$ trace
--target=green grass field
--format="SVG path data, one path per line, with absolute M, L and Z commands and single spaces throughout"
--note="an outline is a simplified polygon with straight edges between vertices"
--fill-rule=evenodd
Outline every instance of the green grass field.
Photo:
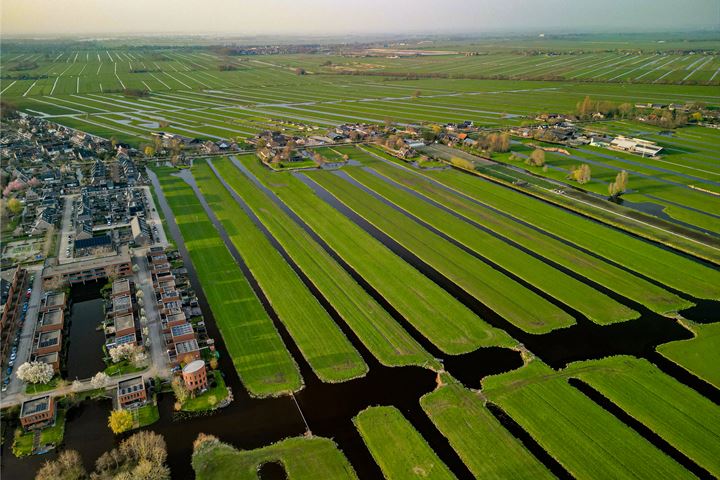
M 415 169 L 397 164 L 393 166 L 382 162 L 376 162 L 371 165 L 375 172 L 431 200 L 440 204 L 467 219 L 491 230 L 497 234 L 529 249 L 549 260 L 574 271 L 589 279 L 641 304 L 658 313 L 663 314 L 689 308 L 693 304 L 661 288 L 656 285 L 597 258 L 579 249 L 567 245 L 559 240 L 530 227 L 507 216 L 496 213 L 493 208 L 501 209 L 508 202 L 492 204 L 488 202 L 483 205 L 472 201 L 455 192 L 433 183 L 429 177 L 423 175 Z M 377 149 L 367 150 L 395 162 L 397 161 Z M 561 232 L 549 231 L 556 236 Z
M 364 278 L 417 329 L 429 340 L 443 351 L 453 354 L 466 353 L 485 346 L 510 346 L 516 344 L 505 332 L 491 327 L 442 289 L 395 255 L 380 243 L 318 197 L 298 179 L 288 175 L 278 176 L 271 174 L 248 157 L 243 157 L 242 162 L 295 213 L 301 218 L 350 265 Z
M 402 414 L 399 410 L 393 407 L 371 407 L 357 414 L 353 421 L 376 462 L 380 467 L 386 479 L 391 480 L 399 480 L 417 478 L 450 479 L 456 478 L 448 468 L 437 456 L 419 433 Z
M 720 299 L 720 272 L 618 231 L 598 224 L 573 214 L 491 183 L 457 171 L 432 171 L 425 174 L 449 187 L 467 195 L 483 204 L 489 205 L 538 228 L 552 233 L 576 245 L 675 289 L 703 299 Z
M 491 479 L 521 478 L 553 478 L 552 474 L 531 454 L 527 451 L 520 441 L 507 431 L 485 406 L 482 398 L 477 394 L 463 387 L 450 377 L 443 377 L 448 383 L 421 398 L 420 402 L 425 412 L 450 443 L 476 478 Z
M 186 245 L 230 357 L 244 385 L 252 395 L 259 396 L 277 395 L 301 389 L 302 379 L 294 362 L 282 341 L 270 318 L 211 223 L 189 185 L 179 178 L 171 175 L 175 170 L 168 168 L 156 168 L 163 192 L 171 208 Z
M 528 332 L 538 334 L 569 326 L 575 323 L 572 317 L 540 296 L 519 284 L 492 267 L 454 245 L 344 180 L 330 173 L 314 172 L 307 175 L 333 194 L 337 199 L 384 232 L 480 301 L 511 323 Z
M 640 317 L 638 313 L 604 295 L 595 289 L 577 280 L 534 257 L 475 227 L 382 180 L 368 171 L 353 168 L 347 172 L 353 178 L 411 214 L 516 275 L 542 291 L 561 301 L 599 324 L 619 322 Z
M 696 337 L 688 340 L 680 340 L 660 345 L 655 349 L 665 357 L 679 365 L 693 374 L 720 389 L 720 353 L 720 322 L 711 324 L 695 324 L 691 327 Z
M 299 348 L 321 380 L 329 382 L 339 382 L 364 375 L 367 371 L 367 366 L 337 325 L 286 261 L 217 179 L 206 162 L 199 162 L 193 168 L 193 174 L 208 204 L 220 221 L 233 244 L 237 249 L 281 320 L 285 325 Z
M 662 372 L 648 361 L 626 356 L 619 356 L 571 364 L 563 371 L 588 384 L 626 412 L 659 435 L 699 465 L 715 476 L 720 476 L 720 407 L 690 388 Z
M 238 193 L 298 265 L 356 334 L 363 343 L 381 363 L 390 366 L 413 365 L 421 365 L 434 361 L 377 302 L 358 285 L 352 277 L 317 243 L 277 205 L 227 159 L 213 162 L 214 166 L 234 191 Z
M 270 446 L 248 451 L 238 450 L 227 444 L 219 442 L 206 442 L 192 455 L 192 465 L 198 480 L 222 480 L 231 478 L 241 480 L 254 480 L 258 478 L 257 470 L 263 463 L 278 462 L 282 464 L 289 480 L 314 480 L 319 478 L 355 480 L 357 477 L 351 465 L 332 440 L 320 437 L 298 437 L 286 439 Z
M 215 379 L 215 385 L 211 387 L 205 392 L 195 397 L 190 398 L 183 403 L 182 407 L 182 411 L 197 412 L 212 410 L 219 403 L 223 401 L 227 397 L 229 392 L 221 373 L 217 370 L 212 373 Z M 210 401 L 211 397 L 214 397 L 214 402 Z
M 519 369 L 500 375 L 485 378 L 482 383 L 484 395 L 492 402 L 500 406 L 573 476 L 579 479 L 612 478 L 692 478 L 689 472 L 642 437 L 568 383 L 563 372 L 555 372 L 538 359 Z

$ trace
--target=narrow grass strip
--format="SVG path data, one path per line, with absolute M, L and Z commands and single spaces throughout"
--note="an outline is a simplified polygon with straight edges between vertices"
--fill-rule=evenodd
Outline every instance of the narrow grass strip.
M 357 415 L 353 420 L 364 441 L 387 480 L 402 480 L 415 478 L 450 479 L 456 478 L 399 410 L 394 407 L 370 407 Z

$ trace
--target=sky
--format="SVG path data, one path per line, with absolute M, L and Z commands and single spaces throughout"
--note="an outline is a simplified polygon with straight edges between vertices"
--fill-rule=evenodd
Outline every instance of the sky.
M 342 1 L 338 0 L 30 0 L 0 0 L 0 32 L 4 36 L 70 34 L 174 34 L 183 33 L 230 34 L 239 36 L 262 35 L 348 35 L 406 33 L 444 33 L 543 32 L 547 31 L 588 32 L 598 31 L 619 32 L 703 29 L 720 27 L 720 0 L 381 0 Z

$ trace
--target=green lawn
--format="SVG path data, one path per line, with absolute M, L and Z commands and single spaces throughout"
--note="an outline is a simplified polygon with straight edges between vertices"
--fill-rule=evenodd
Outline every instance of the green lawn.
M 570 269 L 587 278 L 641 304 L 658 313 L 663 314 L 680 310 L 690 307 L 692 303 L 654 284 L 604 261 L 512 219 L 497 213 L 490 208 L 490 204 L 481 205 L 436 184 L 416 170 L 398 165 L 394 166 L 381 162 L 375 162 L 371 165 L 375 172 L 412 190 L 426 198 L 430 199 L 450 209 L 454 212 L 493 231 L 503 237 L 511 240 L 558 264 Z M 383 153 L 372 149 L 373 154 L 381 155 Z M 499 202 L 495 205 L 499 208 L 503 205 Z M 550 231 L 557 235 L 561 232 Z
M 357 475 L 348 461 L 332 440 L 320 437 L 297 437 L 286 439 L 270 446 L 248 451 L 239 450 L 220 442 L 205 442 L 192 455 L 192 464 L 197 480 L 224 480 L 228 479 L 245 480 L 254 480 L 258 478 L 257 470 L 263 464 L 269 462 L 280 462 L 284 467 L 289 480 L 344 479 L 357 479 Z
M 159 420 L 160 417 L 158 407 L 155 401 L 151 402 L 137 409 L 137 417 L 138 423 L 137 428 L 141 428 L 152 424 Z
M 56 414 L 55 425 L 42 429 L 39 444 L 41 448 L 45 445 L 59 445 L 63 440 L 65 429 L 65 417 L 66 413 L 65 409 L 56 404 Z M 18 458 L 32 454 L 33 440 L 34 435 L 33 431 L 25 432 L 22 427 L 18 427 L 13 445 L 13 452 Z
M 329 191 L 340 201 L 395 240 L 509 322 L 530 333 L 539 334 L 572 325 L 576 322 L 570 315 L 548 301 L 456 246 L 346 181 L 331 173 L 325 172 L 315 172 L 307 175 Z
M 356 180 L 396 205 L 471 249 L 480 254 L 548 294 L 587 316 L 591 320 L 600 324 L 605 324 L 623 321 L 640 317 L 638 313 L 548 264 L 488 233 L 483 231 L 432 205 L 392 185 L 370 172 L 360 169 L 348 169 L 348 174 Z
M 296 365 L 282 341 L 270 318 L 216 231 L 189 185 L 179 178 L 170 175 L 176 170 L 169 168 L 156 168 L 165 195 L 179 227 L 215 319 L 223 337 L 226 348 L 243 383 L 252 395 L 261 397 L 282 394 L 300 389 L 303 383 Z
M 647 360 L 626 356 L 617 356 L 599 360 L 585 361 L 571 364 L 563 371 L 588 384 L 626 412 L 656 433 L 684 454 L 715 476 L 720 476 L 720 407 L 697 392 L 665 374 Z
M 136 367 L 127 360 L 123 360 L 119 362 L 111 364 L 105 369 L 105 373 L 110 376 L 127 374 L 128 373 L 132 373 L 144 370 L 147 367 Z
M 275 310 L 313 369 L 324 382 L 340 382 L 364 375 L 367 371 L 367 366 L 340 329 L 296 273 L 215 176 L 206 162 L 199 162 L 193 168 L 193 174 L 205 198 Z
M 540 229 L 554 234 L 576 245 L 668 286 L 698 298 L 709 299 L 720 299 L 720 272 L 639 239 L 524 195 L 502 186 L 491 183 L 457 171 L 432 171 L 425 174 L 430 177 L 479 201 L 509 214 Z
M 42 383 L 33 384 L 27 383 L 25 389 L 25 393 L 29 395 L 34 395 L 55 389 L 61 379 L 60 375 L 55 375 L 49 382 L 44 384 Z
M 693 324 L 692 329 L 695 334 L 695 338 L 671 342 L 659 345 L 656 349 L 660 354 L 679 365 L 691 373 L 720 389 L 720 343 L 720 322 L 711 324 Z
M 228 390 L 220 371 L 213 371 L 212 373 L 215 379 L 215 385 L 202 394 L 192 398 L 190 398 L 183 403 L 182 410 L 191 412 L 206 411 L 214 409 L 216 405 L 225 399 L 228 395 Z M 211 404 L 209 400 L 211 396 L 215 396 L 215 403 Z
M 568 383 L 565 373 L 554 371 L 539 360 L 535 360 L 520 369 L 496 376 L 486 377 L 482 382 L 484 395 L 493 403 L 498 405 L 538 442 L 541 446 L 577 479 L 615 478 L 693 478 L 689 472 L 615 417 Z
M 428 416 L 453 447 L 476 478 L 489 479 L 530 478 L 536 479 L 553 478 L 552 474 L 527 450 L 519 440 L 507 431 L 485 406 L 481 396 L 465 388 L 448 375 L 443 378 L 449 383 L 422 397 L 420 401 L 422 407 Z
M 363 343 L 381 363 L 388 366 L 421 365 L 432 361 L 432 357 L 344 270 L 320 245 L 262 191 L 227 160 L 212 162 L 218 171 L 234 191 L 238 193 L 298 265 L 356 334 Z
M 408 420 L 394 407 L 370 407 L 357 415 L 353 420 L 364 441 L 376 462 L 380 467 L 386 479 L 391 480 L 401 480 L 415 478 L 451 479 L 455 477 Z
M 463 305 L 368 234 L 314 194 L 312 190 L 294 176 L 281 174 L 272 174 L 253 161 L 252 157 L 244 156 L 241 161 L 294 212 L 301 218 L 345 261 L 373 286 L 403 317 L 436 346 L 447 353 L 456 354 L 469 352 L 485 346 L 512 346 L 515 342 L 503 331 L 489 326 Z

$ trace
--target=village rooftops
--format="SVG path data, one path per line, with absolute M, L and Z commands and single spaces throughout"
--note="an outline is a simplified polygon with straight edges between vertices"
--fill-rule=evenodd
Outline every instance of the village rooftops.
M 124 335 L 116 338 L 114 342 L 114 347 L 116 347 L 124 344 L 135 343 L 137 342 L 137 338 L 134 332 L 130 334 Z
M 176 343 L 175 346 L 177 356 L 180 357 L 185 354 L 195 352 L 199 350 L 199 345 L 196 339 L 194 339 Z
M 57 363 L 59 360 L 59 353 L 57 352 L 53 352 L 43 355 L 39 355 L 35 357 L 35 361 L 40 362 L 41 362 L 52 365 Z
M 114 318 L 114 322 L 115 332 L 119 332 L 130 329 L 134 329 L 135 325 L 134 321 L 134 317 L 132 313 L 128 313 L 130 314 L 120 315 Z
M 116 296 L 124 294 L 130 294 L 130 283 L 129 279 L 120 279 L 122 280 L 117 280 L 113 283 L 112 288 L 112 296 Z
M 65 292 L 51 292 L 46 295 L 43 303 L 43 307 L 47 309 L 54 308 L 65 308 L 66 298 Z
M 205 367 L 205 362 L 202 360 L 194 360 L 186 365 L 182 370 L 183 374 L 191 374 L 196 372 Z
M 145 386 L 144 381 L 142 376 L 138 376 L 119 382 L 118 385 L 118 395 L 125 395 L 143 390 L 145 390 Z
M 46 332 L 42 332 L 39 337 L 36 345 L 36 349 L 40 349 L 52 347 L 60 344 L 61 338 L 61 331 L 56 330 L 54 331 Z
M 113 311 L 117 312 L 121 311 L 130 310 L 132 306 L 131 296 L 127 295 L 120 296 L 112 299 L 112 303 L 113 307 Z
M 63 320 L 63 311 L 60 309 L 55 309 L 42 313 L 39 323 L 39 328 L 62 324 Z
M 185 324 L 176 325 L 171 328 L 171 333 L 173 337 L 180 337 L 185 335 L 194 334 L 194 331 L 190 323 L 183 323 Z
M 51 407 L 51 397 L 48 395 L 30 400 L 23 402 L 21 408 L 20 417 L 25 417 L 48 411 Z

